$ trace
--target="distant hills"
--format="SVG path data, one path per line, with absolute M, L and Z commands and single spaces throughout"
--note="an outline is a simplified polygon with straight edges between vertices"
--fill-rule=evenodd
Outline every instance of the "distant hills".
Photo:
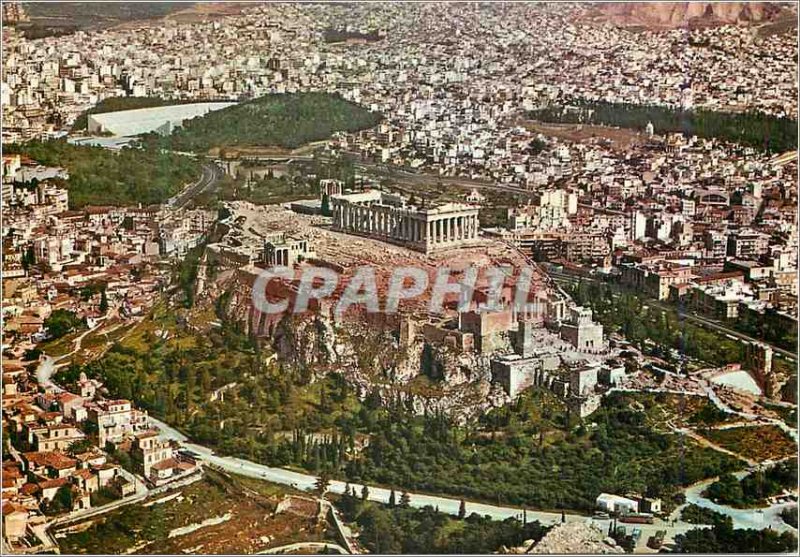
M 787 10 L 781 3 L 775 2 L 616 2 L 599 4 L 585 14 L 594 21 L 604 21 L 621 26 L 639 26 L 649 28 L 703 27 L 730 24 L 743 24 L 768 23 L 787 14 Z
M 105 28 L 133 21 L 159 18 L 180 10 L 190 8 L 192 4 L 181 2 L 132 2 L 120 0 L 107 2 L 71 2 L 49 1 L 23 2 L 22 5 L 31 21 L 18 25 L 28 38 L 38 38 L 46 36 L 67 34 L 80 30 Z

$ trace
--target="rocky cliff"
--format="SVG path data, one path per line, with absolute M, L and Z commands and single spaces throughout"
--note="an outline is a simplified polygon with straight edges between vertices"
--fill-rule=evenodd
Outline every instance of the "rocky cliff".
M 230 295 L 224 309 L 229 319 L 239 322 L 247 332 L 259 338 L 274 350 L 279 361 L 294 368 L 306 381 L 313 382 L 331 372 L 341 373 L 362 399 L 371 393 L 378 393 L 383 400 L 401 400 L 420 413 L 434 411 L 443 412 L 462 422 L 493 407 L 499 407 L 509 401 L 503 389 L 492 384 L 488 358 L 475 352 L 464 352 L 449 346 L 432 344 L 425 340 L 413 316 L 387 315 L 352 315 L 336 319 L 328 307 L 302 315 L 266 316 L 253 309 L 251 297 L 253 275 L 244 270 L 238 270 L 225 286 Z
M 771 21 L 783 14 L 784 9 L 779 3 L 773 2 L 616 2 L 598 5 L 587 14 L 596 21 L 606 21 L 619 26 L 642 26 L 650 28 L 663 28 L 700 27 L 730 24 L 740 24 L 763 23 Z

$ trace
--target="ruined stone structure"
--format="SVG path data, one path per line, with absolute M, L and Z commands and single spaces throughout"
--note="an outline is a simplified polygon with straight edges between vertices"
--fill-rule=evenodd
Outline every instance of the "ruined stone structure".
M 518 324 L 517 336 L 515 346 L 515 353 L 496 357 L 491 360 L 491 369 L 493 381 L 499 383 L 510 397 L 515 398 L 524 390 L 532 386 L 543 386 L 563 395 L 567 395 L 568 383 L 558 378 L 555 374 L 562 362 L 557 354 L 544 352 L 536 348 L 532 339 L 536 324 L 521 319 Z
M 323 179 L 319 181 L 320 193 L 320 198 L 321 200 L 324 196 L 341 195 L 343 190 L 343 182 L 339 180 L 329 179 Z
M 313 255 L 309 249 L 308 240 L 289 237 L 283 234 L 280 234 L 266 240 L 264 244 L 264 262 L 270 266 L 292 266 Z
M 749 342 L 745 344 L 745 350 L 743 366 L 751 375 L 755 379 L 765 396 L 772 398 L 781 398 L 781 391 L 783 387 L 789 379 L 789 377 L 780 377 L 773 371 L 773 350 L 768 344 L 757 342 Z
M 459 313 L 459 329 L 464 332 L 472 333 L 476 350 L 484 355 L 505 348 L 507 334 L 512 325 L 512 311 L 507 309 L 502 311 L 488 310 L 478 310 Z
M 563 396 L 567 395 L 568 383 L 554 375 L 560 363 L 558 356 L 551 354 L 543 354 L 538 357 L 524 358 L 517 354 L 508 354 L 492 359 L 491 364 L 492 380 L 500 384 L 511 398 L 515 398 L 524 390 L 533 386 L 541 386 L 546 387 Z
M 437 249 L 457 247 L 468 244 L 477 239 L 479 231 L 478 208 L 467 204 L 451 203 L 429 208 L 409 205 L 403 196 L 373 190 L 364 192 L 331 196 L 331 206 L 333 214 L 333 226 L 335 230 L 356 234 L 365 235 L 382 240 L 403 245 L 416 250 L 428 253 Z
M 561 330 L 561 338 L 568 342 L 573 346 L 579 350 L 594 352 L 600 352 L 604 350 L 603 333 L 603 329 L 602 325 L 594 323 L 592 319 L 592 311 L 590 308 L 578 307 L 569 308 L 569 313 L 566 322 L 562 323 Z

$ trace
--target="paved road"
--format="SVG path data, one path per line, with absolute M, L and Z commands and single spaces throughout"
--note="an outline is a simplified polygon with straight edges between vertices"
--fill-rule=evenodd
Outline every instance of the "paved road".
M 314 490 L 317 480 L 315 476 L 279 468 L 271 467 L 234 457 L 223 457 L 216 455 L 206 447 L 189 442 L 185 435 L 164 423 L 151 417 L 151 422 L 161 429 L 161 438 L 177 440 L 186 448 L 200 455 L 200 459 L 232 473 L 265 480 L 303 490 Z M 416 493 L 409 493 L 410 505 L 416 508 L 431 506 L 446 514 L 459 515 L 460 499 Z M 659 530 L 666 531 L 668 540 L 679 534 L 698 527 L 697 525 L 678 522 L 674 524 L 657 519 L 655 524 L 649 525 L 645 524 L 625 525 L 629 530 L 634 527 L 642 529 L 642 544 Z M 466 502 L 466 514 L 476 513 L 488 516 L 496 520 L 503 520 L 509 518 L 522 518 L 523 512 L 522 508 L 498 506 L 474 502 Z M 526 510 L 527 520 L 549 525 L 561 522 L 562 513 Z M 603 520 L 566 512 L 563 519 L 568 522 L 594 523 L 603 531 L 609 531 L 610 520 Z M 370 500 L 386 504 L 389 501 L 391 490 L 376 486 L 367 486 Z M 339 494 L 343 493 L 347 483 L 335 480 L 330 483 L 328 491 Z M 352 483 L 351 485 L 360 496 L 363 485 Z
M 168 205 L 175 208 L 185 208 L 193 198 L 211 189 L 223 175 L 223 171 L 214 163 L 205 163 L 203 166 L 202 174 L 198 181 L 186 188 L 169 201 Z
M 738 509 L 724 505 L 717 504 L 701 496 L 701 493 L 716 479 L 709 479 L 694 485 L 686 490 L 686 502 L 716 511 L 731 518 L 735 528 L 750 529 L 755 529 L 759 530 L 769 528 L 780 532 L 787 531 L 797 533 L 796 529 L 786 524 L 779 516 L 781 511 L 797 504 L 791 503 L 773 505 L 760 509 Z M 734 474 L 739 478 L 746 476 L 750 471 L 744 471 Z
M 293 553 L 300 552 L 304 554 L 316 554 L 325 551 L 334 551 L 340 554 L 349 554 L 346 549 L 337 544 L 326 542 L 300 542 L 291 544 L 267 549 L 256 554 L 270 554 Z

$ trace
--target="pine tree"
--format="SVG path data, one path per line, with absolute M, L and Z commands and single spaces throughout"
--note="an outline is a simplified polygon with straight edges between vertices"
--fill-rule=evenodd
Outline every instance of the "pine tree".
M 330 205 L 329 196 L 327 193 L 323 193 L 321 201 L 321 214 L 324 216 L 331 216 L 331 212 Z
M 391 508 L 396 506 L 396 495 L 394 490 L 391 490 L 389 498 L 388 504 Z
M 466 505 L 464 500 L 462 499 L 460 502 L 458 513 L 458 518 L 463 520 L 466 516 Z
M 409 492 L 403 492 L 400 499 L 400 506 L 406 508 L 410 506 L 410 497 L 408 493 Z
M 99 309 L 101 313 L 106 313 L 108 310 L 109 306 L 107 298 L 106 290 L 104 287 L 101 291 L 101 296 L 100 300 Z
M 365 484 L 362 488 L 361 493 L 361 497 L 363 501 L 364 501 L 368 500 L 369 496 L 369 490 L 368 488 Z
M 326 492 L 330 484 L 330 476 L 327 470 L 323 470 L 318 477 L 315 484 L 315 490 L 321 497 Z

